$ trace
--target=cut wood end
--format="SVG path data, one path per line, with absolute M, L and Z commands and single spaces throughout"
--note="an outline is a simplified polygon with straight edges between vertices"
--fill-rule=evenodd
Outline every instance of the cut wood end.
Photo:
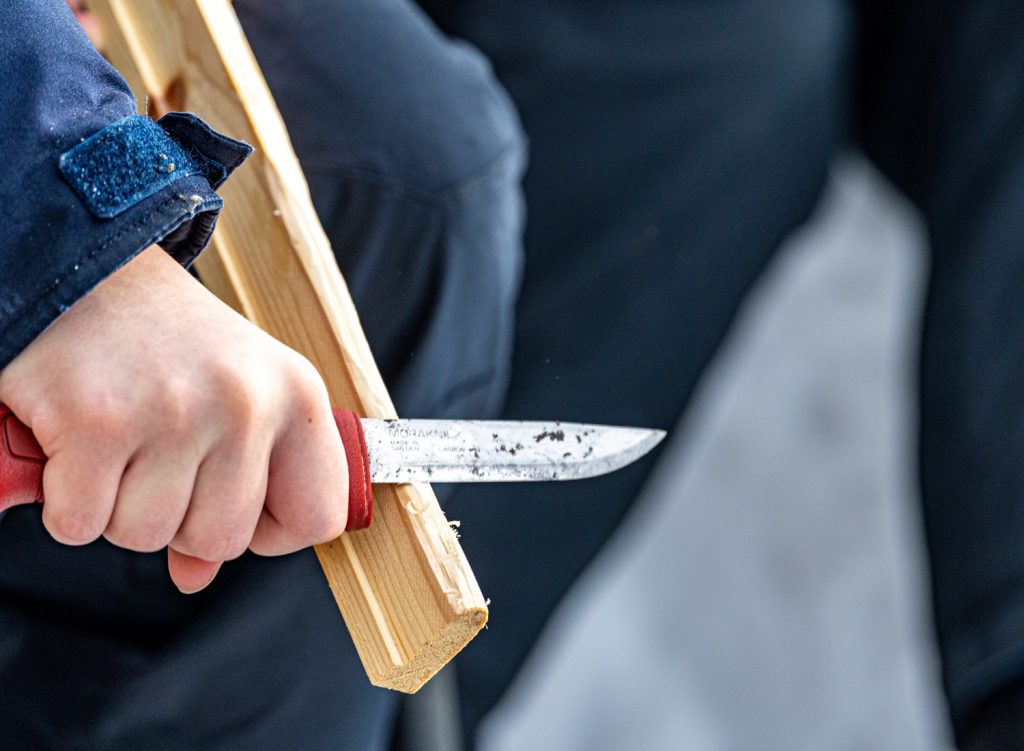
M 424 685 L 467 645 L 487 623 L 488 611 L 485 606 L 465 611 L 439 633 L 433 643 L 423 648 L 412 661 L 380 671 L 367 671 L 372 685 L 411 694 L 415 693 Z
M 375 545 L 363 546 L 359 541 L 390 544 L 399 542 L 386 535 L 388 517 L 400 515 L 400 504 L 382 504 L 375 520 L 376 536 L 371 533 L 374 528 L 345 534 L 335 540 L 318 545 L 315 549 L 369 679 L 374 685 L 413 694 L 472 640 L 487 623 L 488 613 L 486 602 L 475 585 L 457 591 L 448 586 L 440 586 L 435 589 L 410 586 L 403 574 L 425 571 L 422 565 L 413 561 L 411 566 L 379 566 L 375 577 L 363 564 L 374 559 Z M 398 550 L 386 546 L 378 551 L 396 555 Z M 444 567 L 430 568 L 433 575 L 444 573 Z

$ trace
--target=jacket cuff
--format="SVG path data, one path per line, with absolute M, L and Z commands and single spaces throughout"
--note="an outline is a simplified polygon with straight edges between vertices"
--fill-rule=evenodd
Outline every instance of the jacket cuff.
M 59 157 L 59 171 L 88 211 L 69 213 L 64 231 L 77 231 L 82 244 L 78 253 L 66 255 L 61 267 L 49 269 L 52 274 L 41 286 L 0 307 L 0 359 L 2 369 L 50 324 L 107 277 L 152 244 L 158 243 L 179 262 L 188 267 L 208 244 L 224 202 L 214 191 L 251 152 L 251 146 L 216 133 L 196 116 L 174 112 L 157 123 L 136 115 L 112 123 Z
M 209 190 L 188 194 L 189 200 L 197 205 L 202 198 L 203 212 L 187 217 L 165 237 L 155 239 L 182 264 L 189 265 L 208 242 L 221 206 L 217 197 L 204 196 L 204 192 L 219 187 L 252 151 L 250 146 L 217 133 L 196 116 L 186 113 L 169 113 L 156 123 L 142 115 L 132 115 L 109 125 L 60 156 L 59 169 L 89 211 L 99 219 L 112 219 L 120 216 L 136 205 L 170 187 L 181 187 L 188 178 L 202 176 Z

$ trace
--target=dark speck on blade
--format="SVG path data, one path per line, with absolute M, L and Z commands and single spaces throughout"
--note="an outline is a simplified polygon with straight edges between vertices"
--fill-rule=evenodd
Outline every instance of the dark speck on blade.
M 576 439 L 578 444 L 582 443 L 582 438 L 580 435 L 576 435 L 575 437 Z
M 564 431 L 560 430 L 553 431 L 544 431 L 534 437 L 535 441 L 539 443 L 544 439 L 548 439 L 554 441 L 564 441 L 565 437 Z
M 585 459 L 589 457 L 593 454 L 594 450 L 593 446 L 589 446 L 583 458 Z
M 562 457 L 566 459 L 571 458 L 572 455 L 571 452 L 565 452 Z

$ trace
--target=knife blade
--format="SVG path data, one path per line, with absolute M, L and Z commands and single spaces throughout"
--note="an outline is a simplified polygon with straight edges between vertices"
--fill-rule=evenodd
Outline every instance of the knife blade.
M 350 487 L 349 530 L 369 526 L 372 509 L 372 483 L 551 481 L 589 478 L 614 471 L 645 455 L 665 437 L 665 431 L 574 423 L 454 420 L 417 420 L 361 418 L 347 410 L 335 409 L 334 414 L 349 465 Z M 6 406 L 0 403 L 0 512 L 19 504 L 43 502 L 42 478 L 46 457 L 32 433 Z
M 391 483 L 418 482 L 456 483 L 471 482 L 550 481 L 588 478 L 608 473 L 627 465 L 644 455 L 660 442 L 665 435 L 664 431 L 577 423 L 455 420 L 381 420 L 363 418 L 361 422 L 365 434 L 371 477 L 374 482 Z

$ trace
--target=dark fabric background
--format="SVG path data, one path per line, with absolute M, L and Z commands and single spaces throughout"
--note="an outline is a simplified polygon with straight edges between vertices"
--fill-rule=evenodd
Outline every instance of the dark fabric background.
M 808 215 L 834 153 L 852 144 L 863 147 L 923 211 L 931 235 L 932 263 L 921 363 L 921 481 L 947 690 L 958 717 L 1024 669 L 1024 546 L 1024 420 L 1022 416 L 1024 211 L 1024 6 L 1015 2 L 791 0 L 717 3 L 514 0 L 423 0 L 440 27 L 481 47 L 519 108 L 531 145 L 531 165 L 524 184 L 529 210 L 523 292 L 517 315 L 510 398 L 503 415 L 674 426 L 745 293 L 784 236 Z M 458 663 L 469 732 L 512 680 L 556 602 L 628 511 L 651 461 L 610 478 L 554 487 L 460 489 L 448 511 L 463 522 L 464 546 L 493 602 L 492 630 L 468 648 Z

